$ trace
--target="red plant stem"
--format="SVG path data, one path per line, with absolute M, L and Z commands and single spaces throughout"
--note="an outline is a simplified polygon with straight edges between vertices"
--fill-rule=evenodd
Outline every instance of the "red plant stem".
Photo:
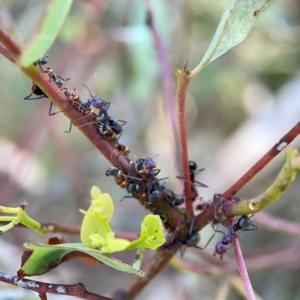
M 124 288 L 123 290 L 126 296 L 125 298 L 128 299 L 133 299 L 151 280 L 167 265 L 169 261 L 179 248 L 178 247 L 169 250 L 165 250 L 159 249 L 147 264 L 145 268 L 143 270 L 147 275 L 147 276 L 143 278 L 135 276 L 131 280 Z
M 0 53 L 13 63 L 16 63 L 16 60 L 12 54 L 0 43 Z
M 48 299 L 43 296 L 47 293 L 59 295 L 63 297 L 68 296 L 73 296 L 78 297 L 83 299 L 98 300 L 114 300 L 111 298 L 109 298 L 92 293 L 88 292 L 83 284 L 81 283 L 70 285 L 54 284 L 31 280 L 25 279 L 24 278 L 20 279 L 16 276 L 14 276 L 0 272 L 0 281 L 30 290 L 34 291 L 39 293 L 41 299 Z
M 300 122 L 298 122 L 284 137 L 280 139 L 280 141 L 273 146 L 259 161 L 248 171 L 233 185 L 221 196 L 226 199 L 231 199 L 233 195 L 234 195 L 247 183 L 261 170 L 288 145 L 300 134 Z
M 47 294 L 45 293 L 41 294 L 39 294 L 40 299 L 43 300 L 47 300 Z
M 186 125 L 186 113 L 185 109 L 186 99 L 186 93 L 190 80 L 186 77 L 189 73 L 187 70 L 187 62 L 185 62 L 182 70 L 176 70 L 175 73 L 178 79 L 177 95 L 178 103 L 178 112 L 179 126 L 180 146 L 182 162 L 183 171 L 184 175 L 184 181 L 185 201 L 187 213 L 190 218 L 194 218 L 193 205 L 192 190 L 191 186 L 190 177 L 189 165 L 187 140 Z
M 244 285 L 245 291 L 247 298 L 247 300 L 255 300 L 255 297 L 253 289 L 250 280 L 245 263 L 241 250 L 237 235 L 233 235 L 231 239 L 235 255 L 236 260 L 240 274 L 242 280 Z
M 21 56 L 22 50 L 20 46 L 13 41 L 8 33 L 0 27 L 0 41 L 8 51 L 9 52 L 13 55 L 16 60 Z
M 175 96 L 173 93 L 172 74 L 170 65 L 168 52 L 166 47 L 163 43 L 161 37 L 154 20 L 153 15 L 152 9 L 149 0 L 145 0 L 145 4 L 147 9 L 147 24 L 152 34 L 158 58 L 160 63 L 161 75 L 163 86 L 164 95 L 165 107 L 170 125 L 170 129 L 174 144 L 176 161 L 180 161 L 180 154 L 179 150 L 180 146 L 177 134 L 179 132 L 178 123 L 176 117 L 176 105 Z
M 262 211 L 255 215 L 255 223 L 257 222 L 264 226 L 266 228 L 272 231 L 285 233 L 288 234 L 295 236 L 300 237 L 300 224 L 295 222 L 293 222 L 276 217 L 269 214 L 263 211 Z

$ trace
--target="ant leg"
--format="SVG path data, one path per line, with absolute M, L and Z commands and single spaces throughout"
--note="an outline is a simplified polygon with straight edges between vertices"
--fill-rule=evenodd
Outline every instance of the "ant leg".
M 72 122 L 70 122 L 70 126 L 68 131 L 64 131 L 64 133 L 70 133 L 72 128 L 72 124 L 73 126 Z
M 181 258 L 183 258 L 186 248 L 185 244 L 184 246 L 183 244 L 181 248 L 180 246 L 180 252 Z
M 124 120 L 118 120 L 120 119 L 116 120 L 122 123 L 122 127 L 128 122 Z
M 119 201 L 121 202 L 126 198 L 135 198 L 132 196 L 125 196 Z
M 211 223 L 210 223 L 212 227 L 212 229 L 213 229 L 215 233 L 219 233 L 223 234 L 224 237 L 226 237 L 226 235 L 223 231 L 215 229 Z
M 95 124 L 95 122 L 90 122 L 88 123 L 87 123 L 83 125 L 77 126 L 78 128 L 87 126 L 91 124 Z M 81 119 L 82 119 L 82 118 L 81 117 Z M 79 120 L 80 120 L 80 119 L 79 118 Z
M 59 111 L 57 112 L 51 113 L 53 105 L 53 103 L 50 99 L 50 101 L 49 116 L 52 116 L 62 112 L 63 111 Z
M 261 229 L 257 226 L 253 224 L 250 224 L 255 228 L 247 228 L 241 231 L 254 231 L 259 230 Z
M 208 186 L 198 181 L 194 181 L 194 183 L 197 183 L 197 187 L 198 186 L 208 188 Z M 196 184 L 194 184 L 195 185 L 196 187 Z
M 32 98 L 28 98 L 34 93 L 31 93 L 31 94 L 24 98 L 24 100 L 38 100 L 44 98 L 44 95 L 38 97 Z
M 72 78 L 69 78 L 65 79 L 61 77 L 58 75 L 56 75 L 57 77 L 64 81 L 67 81 L 71 79 Z

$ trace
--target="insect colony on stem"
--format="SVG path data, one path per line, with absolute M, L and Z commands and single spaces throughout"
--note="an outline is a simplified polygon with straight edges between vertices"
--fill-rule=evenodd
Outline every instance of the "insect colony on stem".
M 214 233 L 203 248 L 199 247 L 200 235 L 198 232 L 193 232 L 194 220 L 188 218 L 184 208 L 179 208 L 185 201 L 183 196 L 175 194 L 172 190 L 168 189 L 165 181 L 168 177 L 158 179 L 157 176 L 161 171 L 157 168 L 153 158 L 138 158 L 134 164 L 129 157 L 130 149 L 125 145 L 118 142 L 124 131 L 123 127 L 128 121 L 111 118 L 108 113 L 111 102 L 105 100 L 93 95 L 87 86 L 83 84 L 90 94 L 90 98 L 86 102 L 82 102 L 79 95 L 75 89 L 71 90 L 63 86 L 65 81 L 71 80 L 69 78 L 65 79 L 54 73 L 50 67 L 42 68 L 48 63 L 49 59 L 48 54 L 32 64 L 41 68 L 41 71 L 49 77 L 49 81 L 54 83 L 63 92 L 66 97 L 64 100 L 68 101 L 83 115 L 79 120 L 86 118 L 89 122 L 78 127 L 86 126 L 90 124 L 94 125 L 101 136 L 111 144 L 112 148 L 117 150 L 119 153 L 117 157 L 122 156 L 133 166 L 136 174 L 124 174 L 121 168 L 113 167 L 108 168 L 105 174 L 107 177 L 112 176 L 120 187 L 126 190 L 132 196 L 125 196 L 122 200 L 126 198 L 135 198 L 143 205 L 154 214 L 159 215 L 163 223 L 167 226 L 168 218 L 163 207 L 159 204 L 166 202 L 176 208 L 185 218 L 186 224 L 190 224 L 190 231 L 188 237 L 183 240 L 179 238 L 175 238 L 177 229 L 173 230 L 172 238 L 163 247 L 171 248 L 184 246 L 189 247 L 194 247 L 203 250 L 207 247 L 216 233 L 221 233 L 224 237 L 216 244 L 214 255 L 219 254 L 221 259 L 228 249 L 232 236 L 236 235 L 240 236 L 240 231 L 247 231 L 256 230 L 260 229 L 251 222 L 253 215 L 245 215 L 240 217 L 235 225 L 229 228 L 215 216 L 215 220 L 225 226 L 228 230 L 227 234 L 213 227 Z M 190 181 L 193 201 L 200 198 L 199 197 L 196 187 L 209 187 L 194 178 L 205 168 L 197 170 L 197 164 L 193 161 L 189 161 Z M 30 94 L 23 100 L 36 100 L 49 97 L 33 82 Z M 196 205 L 196 209 L 203 210 L 209 206 L 214 204 L 210 201 Z M 50 100 L 49 115 L 54 115 L 62 111 L 51 113 L 53 104 Z M 69 130 L 64 133 L 70 133 L 73 123 L 71 121 Z M 99 110 L 97 114 L 91 107 Z M 175 176 L 179 179 L 183 179 L 183 176 Z M 249 228 L 252 224 L 253 228 Z M 37 97 L 30 97 L 33 95 Z

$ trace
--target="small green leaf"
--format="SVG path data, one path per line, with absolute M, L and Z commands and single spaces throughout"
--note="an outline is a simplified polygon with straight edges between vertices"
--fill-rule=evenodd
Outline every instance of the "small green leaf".
M 69 244 L 48 245 L 28 244 L 24 244 L 24 248 L 30 249 L 34 250 L 25 262 L 22 267 L 18 272 L 18 274 L 22 274 L 22 277 L 27 276 L 40 275 L 45 273 L 56 267 L 63 262 L 70 259 L 75 258 L 80 258 L 77 253 L 80 252 L 87 255 L 92 257 L 101 262 L 111 267 L 120 271 L 129 273 L 144 277 L 146 274 L 121 261 L 109 256 L 103 254 L 98 250 L 90 248 L 80 243 L 67 243 Z M 86 256 L 80 257 L 85 258 Z
M 228 6 L 224 12 L 220 22 L 211 43 L 200 64 L 196 67 L 197 73 L 212 61 L 226 52 L 231 48 L 240 43 L 246 38 L 255 22 L 260 14 L 270 7 L 274 0 L 230 0 Z
M 36 36 L 29 47 L 23 54 L 20 60 L 22 66 L 26 66 L 30 65 L 30 64 L 43 56 L 53 43 L 59 32 L 67 16 L 71 6 L 73 0 L 63 0 L 65 1 L 57 0 L 53 0 L 50 4 L 48 8 L 43 21 Z
M 156 215 L 147 215 L 144 219 L 142 224 L 141 225 L 141 232 L 139 238 L 131 243 L 126 249 L 127 250 L 143 247 L 151 249 L 151 250 L 155 250 L 160 246 L 165 243 L 165 238 L 164 236 L 162 223 L 160 217 Z

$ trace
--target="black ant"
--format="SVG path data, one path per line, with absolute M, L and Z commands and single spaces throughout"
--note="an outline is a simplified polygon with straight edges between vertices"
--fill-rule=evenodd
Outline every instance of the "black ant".
M 134 165 L 136 170 L 142 177 L 145 182 L 146 180 L 145 187 L 148 192 L 148 200 L 151 205 L 151 198 L 150 191 L 154 189 L 158 189 L 159 190 L 163 193 L 172 198 L 172 194 L 168 192 L 158 184 L 158 181 L 163 180 L 168 178 L 164 178 L 158 179 L 155 177 L 159 174 L 160 170 L 161 169 L 154 169 L 156 168 L 156 164 L 153 160 L 152 158 L 148 158 L 144 159 L 138 159 Z
M 220 255 L 221 260 L 222 259 L 224 254 L 227 252 L 228 248 L 228 244 L 231 243 L 231 239 L 233 235 L 236 235 L 241 236 L 239 232 L 240 231 L 250 231 L 259 230 L 259 227 L 258 227 L 252 223 L 252 221 L 253 215 L 243 215 L 238 219 L 237 223 L 232 226 L 232 227 L 228 229 L 228 231 L 227 235 L 222 231 L 221 230 L 217 230 L 213 228 L 216 234 L 217 232 L 223 234 L 223 237 L 221 241 L 217 242 L 215 248 L 214 257 L 216 254 Z M 227 227 L 223 222 L 219 222 L 224 226 L 227 228 Z M 248 227 L 252 226 L 255 228 L 250 228 Z
M 192 161 L 189 161 L 189 163 L 190 179 L 192 190 L 192 199 L 194 199 L 194 200 L 198 197 L 198 193 L 196 189 L 196 186 L 202 187 L 206 187 L 207 188 L 208 186 L 200 182 L 195 180 L 195 176 L 199 173 L 204 170 L 204 168 L 200 169 L 197 170 L 197 166 L 196 162 Z M 180 176 L 175 176 L 179 179 L 184 179 L 184 177 Z
M 214 235 L 211 237 L 203 248 L 198 246 L 198 244 L 200 241 L 201 236 L 200 236 L 199 232 L 193 233 L 192 232 L 192 231 L 194 224 L 195 219 L 193 219 L 191 223 L 189 235 L 186 240 L 180 240 L 180 239 L 173 241 L 171 241 L 171 243 L 166 244 L 166 247 L 170 249 L 174 248 L 175 247 L 183 246 L 190 247 L 194 247 L 198 249 L 203 250 L 208 246 L 214 236 Z M 181 256 L 183 256 L 185 249 L 186 248 L 181 248 Z M 176 231 L 176 229 L 174 233 L 175 235 Z

